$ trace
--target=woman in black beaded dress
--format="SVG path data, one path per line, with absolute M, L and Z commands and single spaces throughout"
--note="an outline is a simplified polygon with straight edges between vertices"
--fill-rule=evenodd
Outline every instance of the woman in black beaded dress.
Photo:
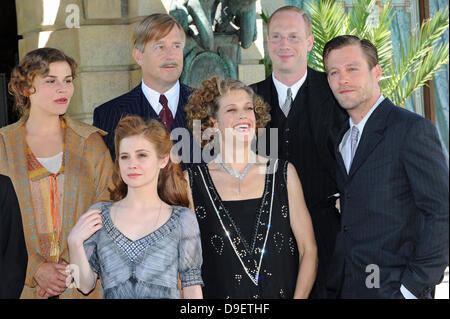
M 311 220 L 304 199 L 301 184 L 294 167 L 286 161 L 265 158 L 254 153 L 251 146 L 257 128 L 263 128 L 270 119 L 267 105 L 249 87 L 234 79 L 222 80 L 215 77 L 203 82 L 201 87 L 190 96 L 186 109 L 188 127 L 194 132 L 194 137 L 202 142 L 205 165 L 200 165 L 188 170 L 186 174 L 191 190 L 191 198 L 200 228 L 203 254 L 202 276 L 204 281 L 203 294 L 205 298 L 307 298 L 315 280 L 317 264 L 317 250 Z M 206 158 L 212 145 L 219 149 L 217 156 L 211 162 Z M 211 139 L 205 137 L 209 132 L 214 134 Z M 203 139 L 195 135 L 197 131 L 202 133 Z M 195 129 L 197 125 L 201 125 L 201 130 Z

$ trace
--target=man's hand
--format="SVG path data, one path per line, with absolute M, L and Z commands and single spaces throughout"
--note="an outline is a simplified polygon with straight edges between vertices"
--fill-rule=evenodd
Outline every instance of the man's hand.
M 37 294 L 41 297 L 45 298 L 49 298 L 50 296 L 46 291 L 39 286 L 36 286 Z
M 340 198 L 337 198 L 335 205 L 335 207 L 339 212 L 340 213 L 341 213 L 340 204 Z
M 59 295 L 65 291 L 67 287 L 66 285 L 67 277 L 66 272 L 67 264 L 61 264 L 50 262 L 46 262 L 40 266 L 36 273 L 34 277 L 37 283 L 38 283 L 37 292 L 41 297 L 46 297 L 46 298 Z

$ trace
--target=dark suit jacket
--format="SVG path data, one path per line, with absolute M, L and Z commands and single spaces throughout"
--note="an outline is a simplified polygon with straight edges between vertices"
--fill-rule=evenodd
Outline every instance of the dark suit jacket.
M 287 160 L 293 164 L 296 169 L 301 181 L 307 206 L 311 215 L 318 247 L 319 263 L 316 285 L 322 286 L 312 290 L 311 298 L 324 298 L 325 287 L 324 283 L 326 268 L 331 257 L 334 246 L 335 237 L 339 228 L 339 215 L 334 207 L 335 199 L 329 200 L 330 196 L 338 192 L 336 182 L 336 162 L 334 152 L 334 140 L 337 136 L 342 123 L 348 118 L 347 114 L 337 103 L 329 87 L 325 73 L 308 68 L 306 80 L 295 97 L 287 119 L 279 106 L 278 95 L 271 76 L 263 81 L 251 86 L 271 107 L 271 119 L 266 129 L 278 128 L 278 157 Z M 270 150 L 270 132 L 268 132 L 267 145 L 267 150 Z M 323 290 L 317 294 L 317 289 Z
M 0 175 L 0 299 L 19 298 L 24 286 L 28 258 L 23 229 L 21 214 L 16 194 L 12 183 L 10 179 L 4 175 Z
M 393 105 L 389 99 L 385 99 L 372 114 L 366 123 L 348 175 L 338 146 L 349 126 L 348 121 L 342 130 L 335 149 L 338 162 L 337 180 L 341 195 L 341 229 L 337 238 L 329 287 L 335 296 L 345 298 L 401 298 L 400 285 L 402 284 L 418 298 L 429 298 L 432 290 L 441 280 L 449 260 L 449 174 L 436 129 L 431 122 L 418 115 Z M 367 288 L 366 280 L 376 285 L 375 272 L 369 265 L 376 265 L 379 270 L 379 288 Z
M 94 110 L 94 114 L 93 125 L 109 133 L 103 137 L 106 144 L 110 151 L 113 160 L 115 159 L 114 140 L 114 131 L 121 118 L 127 115 L 137 115 L 141 117 L 145 120 L 155 119 L 161 122 L 161 120 L 149 103 L 142 90 L 141 83 L 129 92 L 105 103 L 101 105 Z M 179 102 L 176 114 L 172 124 L 171 131 L 177 128 L 186 128 L 186 118 L 184 108 L 187 102 L 192 89 L 180 82 L 180 89 Z M 192 150 L 192 135 L 189 135 L 190 143 L 190 150 Z M 181 141 L 180 135 L 174 143 Z M 192 158 L 192 151 L 190 151 L 190 158 Z

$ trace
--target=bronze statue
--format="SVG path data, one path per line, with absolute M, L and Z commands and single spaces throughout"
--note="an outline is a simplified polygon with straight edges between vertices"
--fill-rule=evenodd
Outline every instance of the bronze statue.
M 173 0 L 171 5 L 170 14 L 176 18 L 181 24 L 187 34 L 193 37 L 202 48 L 210 51 L 214 50 L 214 33 L 229 34 L 238 34 L 240 43 L 243 48 L 248 48 L 256 38 L 257 33 L 256 28 L 256 0 Z M 198 32 L 198 36 L 189 28 L 192 24 Z

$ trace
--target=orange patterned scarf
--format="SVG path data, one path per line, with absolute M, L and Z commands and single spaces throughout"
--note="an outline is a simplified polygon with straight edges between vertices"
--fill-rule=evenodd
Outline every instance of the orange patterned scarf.
M 62 205 L 59 204 L 63 202 L 64 170 L 64 155 L 63 162 L 59 171 L 57 174 L 50 173 L 36 158 L 27 144 L 27 161 L 31 190 L 31 196 L 35 214 L 38 239 L 41 253 L 48 261 L 59 262 L 61 250 L 60 236 L 61 232 L 61 221 L 63 217 Z M 61 127 L 66 131 L 65 121 L 61 120 Z M 63 155 L 65 149 L 63 143 Z

